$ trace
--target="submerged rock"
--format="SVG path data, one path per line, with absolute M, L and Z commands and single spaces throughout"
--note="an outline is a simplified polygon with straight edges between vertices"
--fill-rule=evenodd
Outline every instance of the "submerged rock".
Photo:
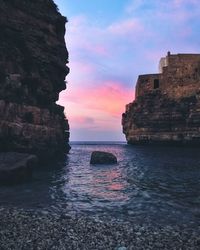
M 9 153 L 0 153 L 0 183 L 7 183 L 20 182 L 30 178 L 32 175 L 32 169 L 37 165 L 38 159 L 35 155 L 26 154 L 11 152 L 7 152 Z
M 117 163 L 117 159 L 116 156 L 111 153 L 107 152 L 97 151 L 96 151 L 92 152 L 92 153 L 90 161 L 90 164 L 115 164 Z

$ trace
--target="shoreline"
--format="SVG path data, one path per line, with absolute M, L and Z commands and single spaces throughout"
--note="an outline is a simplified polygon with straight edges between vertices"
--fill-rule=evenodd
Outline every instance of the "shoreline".
M 163 226 L 157 227 L 145 224 L 133 224 L 126 222 L 101 221 L 87 216 L 71 216 L 66 214 L 58 215 L 53 214 L 50 212 L 43 212 L 27 211 L 23 209 L 17 209 L 15 208 L 9 209 L 2 207 L 0 209 L 0 245 L 2 250 L 13 249 L 60 249 L 89 249 L 93 250 L 98 249 L 113 249 L 119 250 L 132 249 L 136 250 L 149 249 L 183 249 L 192 250 L 199 249 L 200 245 L 200 226 L 192 229 L 184 226 Z

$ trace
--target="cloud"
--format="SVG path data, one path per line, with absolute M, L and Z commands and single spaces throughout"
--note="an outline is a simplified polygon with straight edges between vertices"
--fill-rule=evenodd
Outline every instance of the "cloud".
M 173 0 L 172 3 L 173 6 L 177 8 L 184 7 L 185 5 L 189 5 L 188 4 L 197 7 L 195 6 L 199 6 L 199 0 Z
M 88 125 L 94 124 L 94 119 L 92 117 L 78 116 L 74 116 L 73 119 L 73 121 L 80 125 L 81 124 L 90 124 Z
M 143 32 L 143 27 L 141 23 L 137 19 L 133 18 L 129 19 L 123 20 L 122 21 L 114 23 L 109 26 L 107 30 L 113 34 L 116 35 L 125 36 L 123 35 L 135 34 L 136 32 L 139 33 Z
M 121 134 L 121 114 L 124 110 L 126 104 L 132 101 L 134 97 L 134 85 L 139 74 L 152 73 L 158 72 L 158 64 L 160 57 L 165 56 L 169 50 L 173 53 L 195 53 L 199 51 L 200 37 L 198 30 L 200 23 L 199 19 L 200 13 L 200 7 L 199 0 L 171 0 L 167 1 L 153 0 L 126 0 L 124 6 L 124 10 L 120 13 L 110 22 L 96 22 L 96 19 L 89 19 L 86 13 L 83 15 L 71 16 L 67 25 L 66 41 L 69 51 L 70 59 L 69 57 L 71 71 L 66 80 L 69 82 L 67 91 L 61 94 L 59 102 L 66 107 L 66 112 L 69 118 L 72 130 L 75 129 L 79 135 L 84 127 L 87 135 L 93 135 L 92 130 L 99 133 L 105 131 L 117 131 Z
M 130 14 L 130 13 L 134 13 L 136 11 L 140 8 L 141 8 L 144 3 L 144 0 L 134 0 L 132 1 L 126 6 L 125 11 Z
M 96 86 L 86 87 L 82 86 L 74 87 L 69 91 L 63 91 L 60 96 L 59 102 L 61 105 L 68 106 L 67 103 L 69 102 L 81 107 L 79 109 L 73 110 L 73 114 L 79 114 L 79 115 L 83 112 L 82 109 L 85 109 L 85 111 L 90 112 L 90 117 L 92 113 L 95 118 L 98 114 L 103 115 L 101 114 L 112 116 L 117 116 L 121 115 L 124 109 L 126 103 L 134 99 L 134 91 L 128 88 L 121 83 L 109 81 L 105 82 L 97 83 Z
M 102 28 L 94 25 L 88 20 L 86 16 L 80 15 L 82 16 L 76 16 L 70 19 L 67 28 L 68 31 L 66 36 L 66 40 L 69 47 L 69 49 L 73 51 L 73 56 L 80 56 L 80 49 L 82 55 L 83 51 L 88 54 L 92 54 L 96 56 L 100 55 L 101 56 L 105 56 L 105 54 L 107 54 L 106 48 L 102 42 L 105 38 L 105 30 Z
M 85 129 L 85 137 L 89 136 L 92 132 L 92 131 L 96 131 L 97 135 L 104 130 L 105 132 L 109 130 L 113 131 L 113 133 L 117 134 L 117 130 L 119 134 L 118 138 L 122 138 L 121 118 L 122 114 L 125 110 L 125 105 L 134 99 L 134 93 L 133 89 L 128 88 L 121 83 L 112 81 L 106 82 L 96 83 L 98 84 L 88 87 L 80 86 L 74 87 L 76 86 L 71 87 L 70 91 L 63 91 L 60 95 L 59 104 L 65 106 L 65 111 L 70 123 L 70 127 L 73 128 L 72 130 L 80 131 Z M 76 140 L 76 135 L 72 132 L 72 139 Z
M 124 135 L 123 135 L 121 130 L 117 129 L 118 130 L 106 128 L 103 127 L 100 131 L 99 129 L 98 132 L 94 130 L 89 130 L 89 132 L 84 128 L 80 127 L 78 128 L 73 128 L 73 130 L 71 130 L 70 140 L 73 141 L 112 141 L 124 141 L 125 139 Z
M 77 16 L 69 20 L 68 29 L 66 40 L 70 52 L 70 56 L 71 60 L 74 58 L 82 59 L 82 58 L 91 60 L 100 61 L 102 62 L 105 58 L 105 61 L 109 59 L 111 61 L 116 59 L 116 57 L 120 58 L 121 53 L 124 53 L 124 49 L 126 44 L 122 45 L 124 40 L 136 43 L 137 44 L 138 40 L 137 40 L 140 36 L 144 37 L 144 30 L 143 25 L 138 18 L 127 18 L 118 20 L 111 23 L 104 27 L 95 25 L 90 22 L 86 17 L 81 16 Z M 146 32 L 145 37 L 148 37 Z
M 129 2 L 129 3 L 126 7 L 126 11 L 130 16 L 134 15 L 133 16 L 138 18 L 142 20 L 145 20 L 145 15 L 151 24 L 152 19 L 157 19 L 157 18 L 161 19 L 161 20 L 166 18 L 169 17 L 168 22 L 170 23 L 175 22 L 175 24 L 180 21 L 188 20 L 188 18 L 192 18 L 197 15 L 199 14 L 200 10 L 199 0 L 171 0 L 167 1 L 153 0 L 145 1 L 147 0 L 133 0 Z

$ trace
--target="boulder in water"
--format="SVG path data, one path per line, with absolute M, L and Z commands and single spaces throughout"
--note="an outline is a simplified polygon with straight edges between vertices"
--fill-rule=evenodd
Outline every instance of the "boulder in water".
M 96 151 L 92 152 L 92 153 L 90 161 L 90 164 L 115 164 L 117 163 L 117 159 L 116 156 L 111 153 L 107 152 L 97 151 Z
M 14 183 L 23 181 L 31 177 L 32 175 L 32 168 L 36 166 L 38 161 L 36 156 L 35 155 L 25 154 L 13 152 L 7 152 L 5 153 L 0 153 L 0 183 L 4 183 L 5 184 L 10 183 Z

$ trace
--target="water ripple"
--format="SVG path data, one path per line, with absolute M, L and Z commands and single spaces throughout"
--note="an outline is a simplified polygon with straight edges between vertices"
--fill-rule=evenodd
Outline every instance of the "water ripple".
M 72 145 L 72 149 L 65 164 L 60 167 L 47 170 L 38 170 L 32 182 L 18 186 L 14 189 L 7 187 L 0 187 L 0 196 L 1 204 L 9 206 L 24 206 L 30 208 L 40 208 L 69 213 L 83 213 L 95 216 L 109 216 L 115 219 L 130 220 L 149 221 L 161 223 L 185 223 L 198 224 L 200 216 L 200 158 L 199 149 L 192 148 L 148 147 L 132 147 L 124 144 L 112 145 L 77 145 Z M 100 166 L 93 166 L 89 164 L 91 152 L 95 150 L 102 150 L 114 153 L 118 158 L 118 164 L 110 166 L 106 165 Z

